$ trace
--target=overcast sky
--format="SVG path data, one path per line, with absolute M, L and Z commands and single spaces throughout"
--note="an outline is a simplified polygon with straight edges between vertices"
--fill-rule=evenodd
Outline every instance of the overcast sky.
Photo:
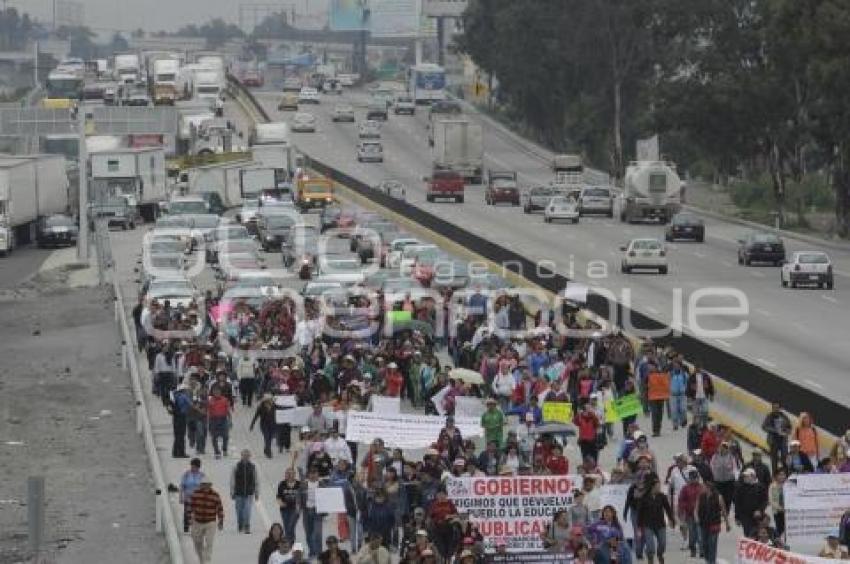
M 191 23 L 201 24 L 213 18 L 219 17 L 233 23 L 238 23 L 239 4 L 275 4 L 288 7 L 294 4 L 298 14 L 327 10 L 328 0 L 75 0 L 84 6 L 86 24 L 93 28 L 131 30 L 140 27 L 149 31 L 167 30 L 172 31 Z M 31 14 L 48 24 L 52 21 L 52 12 L 53 0 L 9 0 L 9 5 Z

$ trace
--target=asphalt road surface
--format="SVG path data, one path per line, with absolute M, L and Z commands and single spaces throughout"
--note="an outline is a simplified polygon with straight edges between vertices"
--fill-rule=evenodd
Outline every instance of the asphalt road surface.
M 51 253 L 51 249 L 39 249 L 33 245 L 17 247 L 10 255 L 0 258 L 0 289 L 8 289 L 18 285 L 32 276 L 37 273 L 42 264 Z
M 669 326 L 676 316 L 675 304 L 682 306 L 682 330 L 820 393 L 828 393 L 838 401 L 850 401 L 850 389 L 845 378 L 847 363 L 842 349 L 850 323 L 846 317 L 850 311 L 850 251 L 827 250 L 832 258 L 836 274 L 836 290 L 784 289 L 780 286 L 778 267 L 736 265 L 737 242 L 749 229 L 738 225 L 706 218 L 706 243 L 669 243 L 670 274 L 620 274 L 620 246 L 635 237 L 663 237 L 663 227 L 656 225 L 629 225 L 607 218 L 583 218 L 578 225 L 545 224 L 540 215 L 525 215 L 520 208 L 485 206 L 482 186 L 467 187 L 465 204 L 426 202 L 423 178 L 431 172 L 431 157 L 426 132 L 427 109 L 420 109 L 414 117 L 392 115 L 382 127 L 385 163 L 360 163 L 356 162 L 357 124 L 332 122 L 330 118 L 335 103 L 343 101 L 354 105 L 358 122 L 364 119 L 369 94 L 354 91 L 341 96 L 323 96 L 321 104 L 301 108 L 318 116 L 317 133 L 293 133 L 293 143 L 305 153 L 372 185 L 386 178 L 398 178 L 408 185 L 408 201 L 518 253 L 575 280 L 611 291 L 624 302 L 628 292 L 632 308 Z M 521 184 L 547 183 L 552 179 L 545 153 L 486 118 L 474 114 L 470 117 L 484 126 L 486 168 L 518 170 Z M 747 305 L 747 315 L 701 314 L 693 320 L 694 305 L 713 307 L 735 306 L 739 301 L 729 290 L 739 292 Z M 274 120 L 290 120 L 293 113 L 276 111 L 280 94 L 257 91 L 256 95 Z M 791 239 L 785 241 L 788 252 L 815 248 L 819 246 Z M 739 336 L 706 332 L 732 331 L 745 321 L 745 332 Z M 709 287 L 725 294 L 709 295 L 690 302 Z

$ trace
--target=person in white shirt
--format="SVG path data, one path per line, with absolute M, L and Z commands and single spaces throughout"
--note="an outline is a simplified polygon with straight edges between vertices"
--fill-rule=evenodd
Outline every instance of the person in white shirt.
M 345 440 L 339 434 L 338 428 L 335 424 L 330 431 L 330 435 L 323 443 L 325 452 L 329 455 L 334 465 L 340 460 L 344 460 L 353 465 L 353 459 L 351 449 Z
M 510 407 L 510 400 L 516 384 L 513 374 L 510 372 L 509 365 L 502 365 L 492 384 L 494 393 L 497 397 L 503 412 L 508 411 Z
M 690 465 L 686 454 L 679 453 L 674 456 L 674 463 L 668 470 L 666 481 L 668 485 L 671 502 L 671 506 L 677 512 L 678 504 L 678 496 L 684 487 L 688 482 L 688 477 L 691 471 L 696 471 L 696 467 Z M 683 546 L 686 546 L 688 526 L 684 516 L 679 516 L 680 530 L 683 541 Z

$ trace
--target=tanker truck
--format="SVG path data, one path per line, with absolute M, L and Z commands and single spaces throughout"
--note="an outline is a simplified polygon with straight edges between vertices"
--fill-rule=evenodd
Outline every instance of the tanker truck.
M 631 223 L 641 221 L 656 220 L 664 224 L 668 223 L 674 214 L 680 211 L 682 183 L 672 163 L 657 161 L 634 161 L 627 166 L 624 180 L 623 203 L 621 207 L 620 216 L 621 221 Z

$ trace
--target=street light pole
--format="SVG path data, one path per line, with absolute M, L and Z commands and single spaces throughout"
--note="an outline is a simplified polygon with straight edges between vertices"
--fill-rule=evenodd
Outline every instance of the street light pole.
M 77 255 L 80 262 L 88 262 L 89 250 L 88 242 L 89 236 L 88 199 L 88 168 L 87 161 L 88 159 L 86 141 L 86 119 L 84 107 L 80 104 L 77 110 L 77 117 L 79 138 L 78 143 L 79 147 L 78 151 L 79 189 L 79 223 Z

